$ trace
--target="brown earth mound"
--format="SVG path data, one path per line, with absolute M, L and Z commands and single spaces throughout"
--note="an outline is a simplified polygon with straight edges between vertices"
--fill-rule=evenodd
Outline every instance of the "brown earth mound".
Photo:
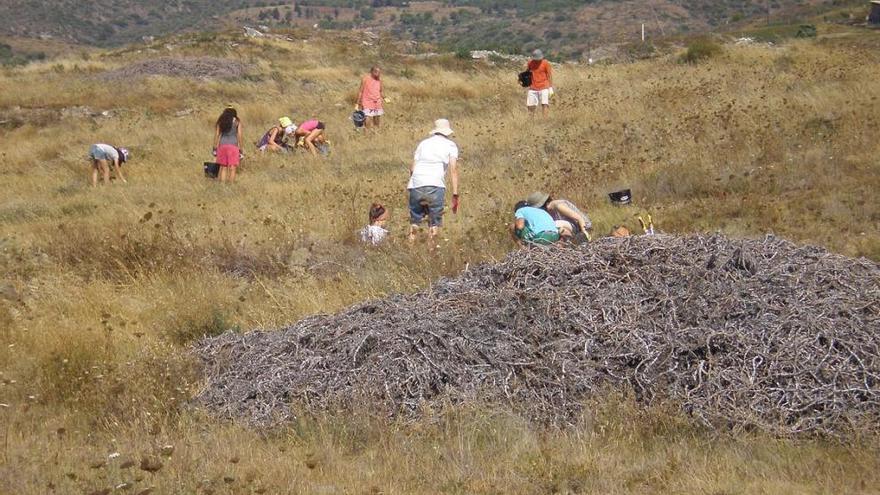
M 206 78 L 221 79 L 232 79 L 242 77 L 247 72 L 247 67 L 243 64 L 232 60 L 209 57 L 201 57 L 197 58 L 158 58 L 146 60 L 112 71 L 103 74 L 101 78 L 111 81 L 126 80 L 150 76 L 163 76 L 202 79 Z
M 537 249 L 514 252 L 503 263 L 482 265 L 455 278 L 442 280 L 423 292 L 364 303 L 334 316 L 315 316 L 278 331 L 227 334 L 203 340 L 195 348 L 205 365 L 207 384 L 197 400 L 215 414 L 261 425 L 292 419 L 304 412 L 369 405 L 392 415 L 417 415 L 427 407 L 475 400 L 507 407 L 538 421 L 562 424 L 576 419 L 585 400 L 611 389 L 629 389 L 644 405 L 670 399 L 702 423 L 711 427 L 756 428 L 783 435 L 810 433 L 838 435 L 854 428 L 880 431 L 880 267 L 874 262 L 835 255 L 815 247 L 802 247 L 774 238 L 736 241 L 720 236 L 656 236 L 602 240 L 578 249 Z

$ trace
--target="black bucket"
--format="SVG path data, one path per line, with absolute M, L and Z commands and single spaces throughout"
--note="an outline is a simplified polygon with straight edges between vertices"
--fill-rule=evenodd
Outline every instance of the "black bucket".
M 220 164 L 213 162 L 204 162 L 203 166 L 205 177 L 210 178 L 217 178 L 219 174 L 220 168 Z
M 616 205 L 626 205 L 631 204 L 632 200 L 631 189 L 625 189 L 619 191 L 613 192 L 608 195 L 612 203 Z

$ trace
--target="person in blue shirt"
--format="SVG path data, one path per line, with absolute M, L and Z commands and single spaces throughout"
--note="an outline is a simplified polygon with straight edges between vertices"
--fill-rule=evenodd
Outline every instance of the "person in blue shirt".
M 519 201 L 514 208 L 515 216 L 515 220 L 511 226 L 511 230 L 515 240 L 519 244 L 550 245 L 559 241 L 560 237 L 559 231 L 551 215 L 546 211 L 542 209 L 533 207 L 526 201 Z

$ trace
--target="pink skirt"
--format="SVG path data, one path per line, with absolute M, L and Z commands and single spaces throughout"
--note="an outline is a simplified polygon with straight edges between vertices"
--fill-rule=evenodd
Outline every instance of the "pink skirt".
M 217 152 L 216 160 L 219 165 L 227 167 L 237 167 L 240 163 L 240 150 L 238 146 L 227 144 L 223 144 L 218 147 Z

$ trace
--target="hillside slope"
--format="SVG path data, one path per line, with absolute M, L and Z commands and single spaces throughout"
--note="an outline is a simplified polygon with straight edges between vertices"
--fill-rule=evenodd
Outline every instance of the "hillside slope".
M 163 1 L 101 0 L 86 2 L 74 0 L 47 0 L 20 2 L 0 2 L 0 18 L 5 19 L 0 28 L 0 34 L 16 36 L 48 37 L 81 43 L 103 45 L 116 44 L 138 40 L 143 36 L 152 36 L 219 25 L 224 14 L 255 4 L 255 0 L 209 0 Z
M 493 48 L 516 52 L 540 45 L 563 56 L 577 56 L 599 43 L 637 41 L 643 22 L 652 38 L 724 28 L 730 24 L 755 19 L 792 20 L 809 7 L 840 6 L 840 0 L 779 0 L 770 4 L 761 0 L 688 1 L 680 0 L 560 0 L 527 2 L 474 0 L 431 1 L 319 0 L 282 1 L 272 0 L 194 0 L 167 2 L 155 0 L 102 0 L 91 2 L 68 0 L 50 0 L 43 2 L 0 2 L 0 18 L 7 20 L 0 27 L 0 35 L 51 37 L 88 44 L 111 45 L 138 40 L 144 36 L 158 36 L 185 30 L 222 29 L 228 24 L 291 26 L 318 26 L 329 29 L 369 28 L 389 31 L 401 37 L 437 43 L 451 47 Z M 844 3 L 864 7 L 850 0 Z
M 205 417 L 191 402 L 204 385 L 188 350 L 193 340 L 235 329 L 278 328 L 310 315 L 331 313 L 366 300 L 426 289 L 431 282 L 504 257 L 515 248 L 507 231 L 515 201 L 538 189 L 572 201 L 591 215 L 597 237 L 624 223 L 638 233 L 637 214 L 651 213 L 663 233 L 719 232 L 735 238 L 774 234 L 850 256 L 880 260 L 880 140 L 880 31 L 854 31 L 779 45 L 728 46 L 700 64 L 682 64 L 675 54 L 627 65 L 559 65 L 550 120 L 529 120 L 515 75 L 520 66 L 461 59 L 452 54 L 421 57 L 406 54 L 402 45 L 381 36 L 368 45 L 351 35 L 313 30 L 301 36 L 186 35 L 151 44 L 74 55 L 0 71 L 0 149 L 4 170 L 0 199 L 0 381 L 3 461 L 0 465 L 0 493 L 282 493 L 532 494 L 537 493 L 861 493 L 880 485 L 880 439 L 842 446 L 818 441 L 790 443 L 754 432 L 713 436 L 665 409 L 638 409 L 626 401 L 589 404 L 582 420 L 566 429 L 542 430 L 516 414 L 489 412 L 478 403 L 451 410 L 440 421 L 404 426 L 370 412 L 305 420 L 287 429 L 265 433 Z M 461 210 L 447 215 L 437 244 L 409 243 L 405 188 L 414 149 L 438 117 L 450 118 L 461 153 Z M 285 113 L 298 121 L 317 116 L 327 124 L 332 153 L 317 160 L 303 154 L 259 155 L 252 143 Z M 211 160 L 213 125 L 230 102 L 240 110 L 246 144 L 244 164 L 232 186 L 203 178 L 202 163 Z M 349 119 L 360 77 L 373 63 L 383 66 L 388 109 L 380 134 L 356 134 Z M 133 155 L 124 168 L 128 183 L 90 189 L 86 152 L 94 142 L 126 145 Z M 235 79 L 154 76 L 158 59 L 224 60 L 247 68 Z M 363 246 L 356 237 L 374 200 L 390 210 L 390 242 L 377 250 Z M 633 189 L 634 205 L 616 208 L 606 195 L 625 186 Z M 532 306 L 531 316 L 543 316 L 562 306 L 552 303 Z M 773 307 L 781 318 L 806 309 Z M 620 264 L 621 276 L 637 279 L 640 273 Z M 430 319 L 433 309 L 426 305 L 418 316 Z

